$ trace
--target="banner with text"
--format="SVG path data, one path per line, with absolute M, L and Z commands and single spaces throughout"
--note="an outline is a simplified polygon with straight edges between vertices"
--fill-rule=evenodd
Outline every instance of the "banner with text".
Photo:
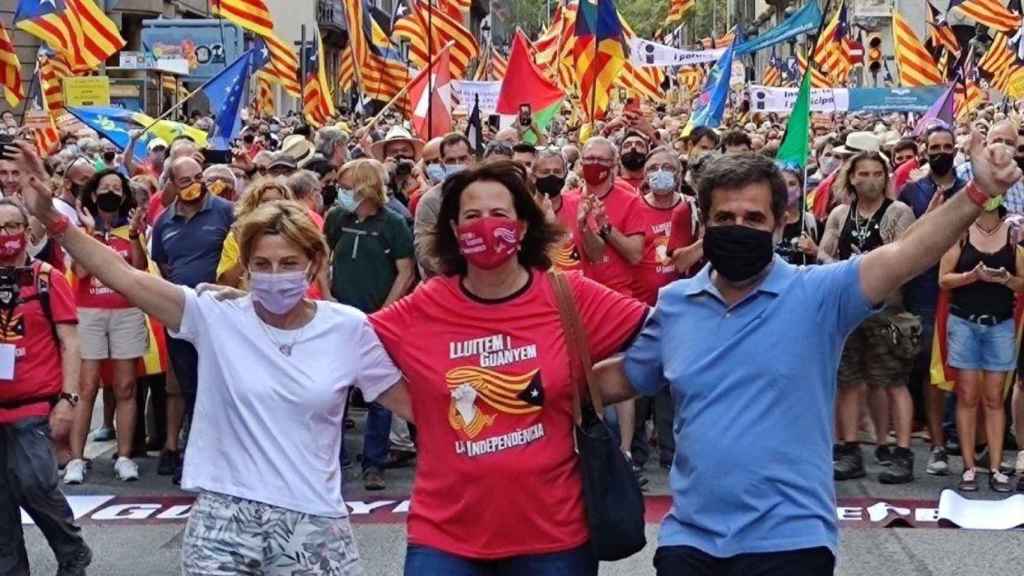
M 455 109 L 456 114 L 470 114 L 478 95 L 481 116 L 485 119 L 489 115 L 495 113 L 497 102 L 501 87 L 501 81 L 457 81 L 453 81 L 457 102 Z
M 752 112 L 790 112 L 794 106 L 798 96 L 799 88 L 783 88 L 752 85 L 748 87 Z M 811 111 L 816 112 L 843 112 L 849 110 L 849 89 L 841 89 L 823 88 L 825 89 L 811 89 Z
M 815 112 L 910 112 L 923 113 L 944 94 L 946 86 L 928 86 L 916 88 L 852 88 L 848 89 L 836 88 L 812 89 L 811 94 L 811 110 Z M 798 93 L 798 88 L 782 88 L 753 85 L 748 88 L 752 112 L 789 112 L 794 106 Z
M 630 60 L 633 65 L 641 67 L 666 66 L 686 66 L 717 61 L 724 52 L 725 48 L 709 50 L 683 50 L 639 38 L 632 38 L 629 40 L 630 46 Z

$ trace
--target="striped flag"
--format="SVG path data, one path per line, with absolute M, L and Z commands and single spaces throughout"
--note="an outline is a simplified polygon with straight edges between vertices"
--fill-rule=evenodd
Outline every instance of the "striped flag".
M 60 144 L 60 134 L 55 123 L 55 119 L 59 111 L 51 110 L 48 105 L 48 100 L 45 94 L 46 85 L 42 73 L 42 61 L 37 60 L 36 74 L 38 79 L 38 84 L 32 98 L 36 106 L 45 112 L 48 123 L 46 127 L 34 131 L 34 139 L 40 156 L 45 157 L 54 152 Z
M 1010 48 L 1007 36 L 997 31 L 989 48 L 977 64 L 978 69 L 986 73 L 991 80 L 992 87 L 1003 92 L 1012 74 L 1020 68 L 1021 64 L 1014 51 Z
M 13 109 L 24 99 L 24 92 L 21 75 L 21 65 L 14 47 L 2 22 L 0 22 L 0 84 L 3 88 L 5 98 L 9 106 Z
M 221 17 L 238 25 L 263 39 L 269 50 L 271 62 L 263 69 L 289 93 L 297 97 L 301 96 L 301 88 L 298 81 L 299 71 L 298 58 L 294 50 L 274 33 L 274 23 L 271 13 L 264 0 L 212 0 L 210 7 L 212 14 Z
M 762 84 L 766 86 L 775 87 L 782 86 L 784 80 L 782 71 L 779 65 L 779 60 L 776 55 L 771 56 L 768 64 L 764 72 L 762 80 Z
M 574 30 L 575 42 L 573 48 L 573 57 L 581 105 L 587 117 L 592 121 L 603 117 L 610 101 L 610 92 L 626 61 L 626 50 L 621 22 L 612 0 L 596 0 L 595 4 L 587 0 L 583 0 L 579 5 Z
M 470 10 L 472 4 L 472 0 L 439 0 L 435 3 L 440 9 L 453 18 L 461 18 L 463 14 L 467 14 Z
M 48 56 L 41 52 L 36 63 L 39 70 L 39 80 L 43 98 L 46 100 L 46 107 L 54 117 L 59 116 L 63 111 L 64 107 L 62 85 L 62 79 L 71 76 L 66 65 L 59 56 Z
M 344 0 L 349 42 L 346 58 L 352 60 L 352 76 L 360 83 L 363 94 L 370 99 L 389 100 L 401 91 L 411 78 L 409 69 L 382 29 L 372 17 L 366 0 Z
M 863 46 L 857 41 L 851 37 L 851 32 L 848 21 L 847 7 L 844 2 L 823 31 L 819 39 L 816 51 L 816 59 L 831 78 L 832 84 L 840 86 L 845 85 L 850 72 L 855 65 L 862 63 L 863 57 Z
M 346 46 L 341 52 L 339 66 L 339 90 L 343 92 L 351 90 L 355 85 L 355 76 L 352 52 L 350 47 Z
M 685 14 L 696 6 L 696 0 L 670 0 L 670 7 L 668 15 L 664 24 L 669 24 L 681 20 Z
M 275 110 L 274 103 L 274 98 L 271 79 L 265 72 L 261 71 L 256 73 L 255 77 L 257 81 L 257 89 L 253 108 L 256 114 L 267 117 L 272 116 Z
M 409 55 L 411 63 L 420 68 L 425 68 L 430 59 L 431 52 L 437 54 L 449 41 L 454 42 L 450 52 L 450 71 L 453 78 L 463 78 L 470 62 L 480 54 L 479 45 L 471 32 L 464 27 L 458 19 L 452 17 L 430 3 L 417 0 L 412 6 L 411 12 L 396 22 L 394 34 L 409 43 Z
M 117 27 L 92 0 L 21 0 L 14 18 L 16 27 L 42 40 L 52 48 L 65 56 L 75 71 L 87 71 L 97 68 L 108 58 L 125 46 L 125 41 L 121 36 Z
M 832 87 L 832 80 L 816 66 L 811 69 L 811 88 L 827 88 Z M 801 77 L 806 73 L 808 67 L 806 55 L 802 52 L 797 52 L 797 62 Z
M 623 70 L 615 82 L 616 86 L 624 88 L 632 94 L 658 102 L 665 101 L 665 95 L 661 87 L 665 77 L 660 67 L 636 67 L 627 59 L 623 66 Z M 620 12 L 618 12 L 619 22 L 623 32 L 623 37 L 627 41 L 637 36 Z
M 929 2 L 927 2 L 927 7 L 928 11 L 926 15 L 930 36 L 931 43 L 935 47 L 944 47 L 949 53 L 957 55 L 960 53 L 960 46 L 955 34 L 942 13 Z
M 999 0 L 951 0 L 949 10 L 955 10 L 960 14 L 995 31 L 1006 32 L 1014 32 L 1021 28 L 1021 16 L 1011 11 Z
M 898 11 L 893 11 L 892 20 L 895 56 L 899 72 L 899 82 L 901 86 L 910 87 L 937 85 L 943 83 L 943 76 L 933 58 L 916 36 L 909 24 Z
M 306 46 L 304 56 L 306 60 L 306 76 L 303 80 L 303 110 L 306 120 L 312 125 L 318 127 L 323 126 L 336 114 L 327 81 L 324 64 L 322 43 L 318 30 L 314 27 L 314 39 Z
M 704 82 L 704 70 L 699 66 L 687 66 L 680 68 L 678 75 L 678 81 L 681 86 L 685 87 L 688 93 L 692 96 L 699 94 Z

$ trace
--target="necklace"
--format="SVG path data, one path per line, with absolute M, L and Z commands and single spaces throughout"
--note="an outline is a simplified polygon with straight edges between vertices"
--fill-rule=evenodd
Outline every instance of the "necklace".
M 273 335 L 272 331 L 267 328 L 267 324 L 256 314 L 254 309 L 253 313 L 264 332 L 268 337 L 276 346 L 280 353 L 286 357 L 290 357 L 295 346 L 300 339 L 306 327 L 312 320 L 303 325 L 297 332 L 295 336 L 290 343 L 282 343 Z
M 980 232 L 986 236 L 991 236 L 997 232 L 1002 226 L 1002 222 L 999 222 L 995 227 L 990 230 L 983 227 L 975 221 L 974 225 Z

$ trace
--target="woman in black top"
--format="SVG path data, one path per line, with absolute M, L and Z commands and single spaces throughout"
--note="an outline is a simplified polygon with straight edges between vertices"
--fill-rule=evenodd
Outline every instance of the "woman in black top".
M 1004 493 L 1010 490 L 1009 478 L 998 470 L 1002 459 L 1005 416 L 1003 405 L 1004 382 L 1007 374 L 1015 369 L 1015 329 L 1013 317 L 1015 293 L 1024 291 L 1024 259 L 1021 251 L 1012 240 L 1012 231 L 1000 201 L 990 203 L 958 244 L 950 249 L 940 262 L 940 288 L 951 291 L 951 306 L 947 329 L 949 366 L 958 369 L 957 388 L 957 427 L 965 466 L 959 488 L 964 491 L 977 491 L 975 463 L 976 428 L 979 399 L 984 410 L 986 435 L 989 441 L 991 470 L 990 483 L 993 490 Z
M 788 262 L 795 265 L 805 265 L 817 263 L 817 258 L 819 233 L 817 223 L 813 215 L 803 209 L 803 174 L 799 171 L 785 168 L 781 171 L 789 193 L 787 207 L 785 213 L 785 225 L 783 229 L 781 240 L 776 244 L 775 252 Z

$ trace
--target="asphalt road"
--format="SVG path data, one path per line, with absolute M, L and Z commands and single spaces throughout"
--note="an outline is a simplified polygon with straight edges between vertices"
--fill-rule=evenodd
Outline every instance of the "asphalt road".
M 942 489 L 951 487 L 956 477 L 937 478 L 924 474 L 925 447 L 916 440 L 917 478 L 913 484 L 887 487 L 876 482 L 879 468 L 869 463 L 869 478 L 839 484 L 839 503 L 846 518 L 861 518 L 844 524 L 837 574 L 848 576 L 1024 575 L 1024 531 L 976 531 L 937 527 L 935 523 L 915 522 L 916 528 L 884 528 L 901 514 L 891 513 L 887 518 L 871 523 L 869 505 L 878 509 L 879 502 L 927 507 L 935 503 Z M 113 479 L 110 444 L 92 445 L 93 467 L 86 484 L 65 490 L 83 510 L 83 531 L 95 554 L 91 576 L 177 576 L 181 534 L 189 496 L 177 490 L 167 478 L 155 475 L 156 458 L 140 459 L 143 476 L 139 482 L 124 484 Z M 388 489 L 382 494 L 363 491 L 356 466 L 346 472 L 345 499 L 359 509 L 353 511 L 353 523 L 367 575 L 401 575 L 405 541 L 401 502 L 408 494 L 414 470 L 410 468 L 387 471 Z M 602 576 L 654 574 L 651 563 L 657 535 L 657 512 L 648 525 L 649 544 L 644 551 L 625 561 L 601 565 Z M 47 544 L 35 526 L 26 526 L 27 542 L 34 574 L 54 574 L 56 567 Z M 666 474 L 649 466 L 648 509 L 662 510 L 666 502 Z M 982 489 L 977 498 L 1001 499 L 987 490 L 987 479 L 982 477 Z M 346 435 L 351 453 L 358 453 L 353 433 Z M 959 459 L 950 459 L 954 471 L 959 471 Z M 85 496 L 104 496 L 90 502 Z

